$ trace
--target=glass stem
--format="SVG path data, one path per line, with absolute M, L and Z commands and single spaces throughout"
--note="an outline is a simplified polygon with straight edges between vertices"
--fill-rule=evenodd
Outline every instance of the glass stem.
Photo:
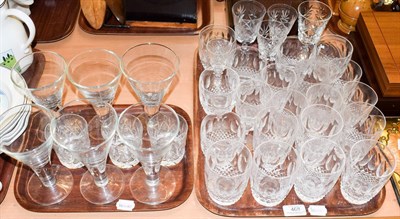
M 159 178 L 160 164 L 152 164 L 150 165 L 144 165 L 143 168 L 145 172 L 146 176 L 146 181 L 147 185 L 151 186 L 155 186 L 158 185 L 159 181 Z
M 56 181 L 55 172 L 53 172 L 52 167 L 50 163 L 48 163 L 43 167 L 37 168 L 33 168 L 32 166 L 32 169 L 38 177 L 42 183 L 45 187 L 53 187 L 56 183 Z
M 159 105 L 153 106 L 149 106 L 145 105 L 144 108 L 144 112 L 145 110 L 146 114 L 150 116 L 156 114 L 159 110 L 160 106 Z
M 108 178 L 105 172 L 106 171 L 100 171 L 100 169 L 96 167 L 95 167 L 90 170 L 90 171 L 93 177 L 95 184 L 99 187 L 103 187 L 108 184 Z

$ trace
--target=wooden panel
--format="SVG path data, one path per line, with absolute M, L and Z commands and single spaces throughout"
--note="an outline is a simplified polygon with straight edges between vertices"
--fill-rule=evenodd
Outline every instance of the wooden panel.
M 400 97 L 400 27 L 397 23 L 400 19 L 400 14 L 391 12 L 362 12 L 357 27 L 357 28 L 362 40 L 373 68 L 373 74 L 375 74 L 376 79 L 383 97 Z

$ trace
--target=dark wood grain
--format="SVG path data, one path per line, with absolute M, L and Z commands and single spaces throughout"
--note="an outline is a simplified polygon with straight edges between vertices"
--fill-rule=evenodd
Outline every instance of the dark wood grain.
M 241 199 L 235 204 L 228 206 L 222 206 L 212 201 L 207 192 L 204 175 L 204 158 L 200 146 L 200 126 L 202 120 L 206 115 L 199 101 L 198 86 L 199 77 L 203 69 L 198 54 L 195 65 L 194 82 L 194 123 L 195 125 L 194 130 L 195 148 L 197 156 L 197 163 L 195 179 L 195 189 L 197 198 L 201 204 L 209 211 L 218 215 L 227 216 L 284 216 L 282 206 L 287 205 L 304 204 L 307 210 L 310 205 L 324 205 L 327 209 L 327 216 L 343 216 L 368 215 L 378 210 L 382 205 L 384 201 L 386 193 L 385 188 L 380 191 L 372 200 L 365 204 L 361 205 L 354 205 L 346 201 L 341 194 L 340 189 L 339 181 L 329 193 L 321 201 L 314 203 L 305 203 L 300 200 L 292 189 L 284 201 L 278 205 L 273 207 L 265 207 L 257 203 L 252 196 L 249 184 L 248 185 Z
M 80 28 L 88 33 L 95 34 L 119 34 L 123 35 L 136 34 L 196 34 L 205 26 L 212 23 L 212 18 L 213 12 L 211 6 L 213 0 L 197 0 L 197 14 L 198 19 L 196 24 L 192 23 L 159 22 L 141 21 L 126 21 L 126 25 L 121 26 L 116 19 L 112 16 L 106 20 L 104 25 L 99 29 L 97 30 L 91 27 L 88 22 L 85 18 L 82 12 L 80 12 L 78 20 Z
M 21 163 L 19 163 L 15 181 L 15 188 L 14 193 L 19 204 L 27 210 L 38 212 L 105 212 L 120 211 L 116 209 L 116 204 L 117 200 L 108 204 L 102 205 L 97 205 L 87 202 L 80 193 L 79 187 L 79 183 L 82 176 L 87 170 L 84 168 L 72 169 L 71 171 L 74 177 L 74 183 L 73 190 L 69 196 L 64 200 L 57 204 L 49 206 L 42 206 L 33 202 L 27 193 L 26 188 L 27 183 L 30 177 L 33 173 L 29 168 Z M 173 172 L 176 179 L 176 188 L 172 196 L 167 202 L 157 205 L 148 205 L 137 202 L 135 202 L 136 205 L 133 211 L 154 211 L 171 209 L 180 205 L 189 197 L 193 188 L 194 178 L 193 144 L 192 129 L 192 124 L 189 115 L 183 110 L 176 106 L 171 106 L 176 112 L 184 117 L 188 124 L 188 134 L 186 144 L 186 152 L 182 161 L 176 165 L 168 168 Z M 129 169 L 123 169 L 126 183 L 124 192 L 119 199 L 134 200 L 129 190 L 129 181 L 132 175 L 139 167 L 139 164 L 134 167 Z M 114 107 L 117 111 L 119 113 L 130 105 L 115 105 Z M 52 158 L 52 164 L 61 164 L 53 151 Z M 78 108 L 84 106 L 74 106 Z M 108 163 L 112 163 L 108 159 Z
M 66 37 L 71 34 L 75 26 L 78 15 L 80 9 L 80 5 L 79 0 L 35 0 L 31 7 L 31 14 L 30 16 L 34 23 L 36 27 L 36 31 L 35 40 L 38 43 L 46 43 L 58 41 Z
M 13 173 L 16 162 L 15 160 L 3 153 L 3 154 L 0 155 L 0 181 L 2 184 L 2 189 L 0 192 L 0 204 L 1 204 L 5 197 L 7 193 L 10 183 Z

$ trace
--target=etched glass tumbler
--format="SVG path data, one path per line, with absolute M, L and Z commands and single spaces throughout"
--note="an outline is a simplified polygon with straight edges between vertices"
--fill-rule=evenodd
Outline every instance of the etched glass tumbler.
M 53 118 L 53 114 L 50 110 L 38 105 L 32 104 L 23 104 L 11 108 L 0 115 L 0 121 L 5 121 L 16 118 L 20 113 L 29 115 L 25 120 L 20 118 L 19 122 L 24 124 L 23 132 L 12 144 L 5 144 L 2 137 L 0 140 L 0 151 L 30 167 L 34 173 L 30 177 L 26 179 L 26 192 L 33 201 L 44 206 L 52 205 L 63 201 L 69 195 L 73 188 L 73 177 L 70 171 L 64 166 L 55 164 L 51 164 L 50 157 L 53 142 L 53 138 L 50 136 L 49 129 L 50 124 Z
M 242 196 L 248 184 L 252 162 L 252 155 L 249 149 L 241 142 L 236 142 L 233 149 L 230 140 L 222 140 L 212 145 L 205 155 L 205 168 L 204 172 L 205 176 L 205 182 L 207 191 L 211 199 L 216 203 L 223 206 L 231 205 L 237 202 Z M 226 148 L 230 148 L 232 149 L 227 155 Z
M 269 86 L 271 88 L 272 94 L 274 94 L 279 91 L 283 89 L 287 89 L 296 88 L 297 84 L 297 81 L 298 77 L 295 71 L 291 68 L 287 66 L 279 65 L 275 63 L 271 63 L 266 66 L 266 67 L 263 72 L 263 79 L 265 79 L 265 81 Z
M 198 51 L 200 59 L 204 69 L 213 69 L 217 72 L 221 72 L 225 68 L 230 66 L 233 58 L 234 49 L 236 48 L 236 42 L 235 33 L 233 29 L 229 26 L 223 25 L 210 24 L 205 27 L 200 31 L 199 36 L 199 44 Z
M 90 49 L 82 52 L 73 57 L 69 63 L 69 67 L 67 77 L 72 84 L 77 88 L 84 98 L 91 98 L 98 102 L 112 103 L 114 99 L 122 73 L 120 67 L 121 61 L 117 54 L 109 50 L 103 49 Z
M 55 109 L 61 105 L 65 79 L 67 71 L 67 65 L 63 57 L 57 53 L 49 51 L 38 51 L 21 58 L 14 66 L 11 71 L 11 80 L 16 88 L 27 96 L 38 105 L 41 105 L 49 109 Z M 33 83 L 28 83 L 27 84 L 22 74 L 35 81 Z
M 276 53 L 279 47 L 287 37 L 287 28 L 284 23 L 271 18 L 269 19 L 264 19 L 261 24 L 258 32 L 257 39 L 258 47 L 260 55 L 264 60 L 275 60 Z
M 294 189 L 298 197 L 304 202 L 312 203 L 323 199 L 333 188 L 344 169 L 346 162 L 346 156 L 340 145 L 329 139 L 325 138 L 312 138 L 304 143 L 301 147 L 299 155 L 300 164 L 294 186 Z
M 240 80 L 239 76 L 235 71 L 229 68 L 222 72 L 222 74 L 217 74 L 212 70 L 204 70 L 201 74 L 199 80 L 199 96 L 200 102 L 206 114 L 214 114 L 218 115 L 226 113 L 232 111 L 235 105 L 236 98 L 236 94 L 240 84 Z
M 326 4 L 320 1 L 314 0 L 309 0 L 301 2 L 298 6 L 298 34 L 299 40 L 305 44 L 316 44 L 320 39 L 329 21 L 332 16 L 332 11 L 330 7 Z
M 361 67 L 358 63 L 353 60 L 350 60 L 349 63 L 345 69 L 340 76 L 338 80 L 337 80 L 333 83 L 335 87 L 341 90 L 342 89 L 343 89 L 344 84 L 348 82 L 359 82 L 363 74 L 362 68 Z
M 346 166 L 341 178 L 340 185 L 341 192 L 344 198 L 349 202 L 356 205 L 365 204 L 377 195 L 389 180 L 396 167 L 396 160 L 398 159 L 389 148 L 376 140 L 369 139 L 365 140 L 362 140 L 353 145 L 350 152 L 348 164 Z
M 298 157 L 297 152 L 290 144 L 279 141 L 267 141 L 258 146 L 254 151 L 253 160 L 253 166 L 250 178 L 252 195 L 259 204 L 269 207 L 276 206 L 284 200 L 292 188 L 298 167 Z
M 161 163 L 162 166 L 172 166 L 177 164 L 182 160 L 185 155 L 186 149 L 185 150 L 188 131 L 188 124 L 186 120 L 183 116 L 179 115 L 178 114 L 179 120 L 179 131 L 177 135 L 173 140 L 171 143 L 171 148 L 163 158 L 163 159 Z
M 368 103 L 375 106 L 378 101 L 378 96 L 374 89 L 372 87 L 365 83 L 357 81 L 350 81 L 343 85 L 342 92 L 342 93 L 345 103 L 358 102 Z
M 256 40 L 257 34 L 260 27 L 262 21 L 266 13 L 266 9 L 264 5 L 257 1 L 251 0 L 240 0 L 235 3 L 232 7 L 232 12 L 234 27 L 236 35 L 236 40 L 242 44 L 242 48 L 246 50 L 248 46 Z
M 328 106 L 340 111 L 343 109 L 344 104 L 342 96 L 340 90 L 339 90 L 332 85 L 330 84 L 321 83 L 317 83 L 308 88 L 306 94 L 306 98 L 309 104 L 320 104 Z
M 266 62 L 261 58 L 260 53 L 258 49 L 254 47 L 250 47 L 246 50 L 242 50 L 241 48 L 237 48 L 234 53 L 234 56 L 231 68 L 235 71 L 237 72 L 241 79 L 248 79 L 250 78 L 257 79 L 261 80 L 266 64 Z
M 178 114 L 170 107 L 164 104 L 160 104 L 158 112 L 154 114 L 150 115 L 146 113 L 144 104 L 140 103 L 129 106 L 123 111 L 119 118 L 118 133 L 123 142 L 133 149 L 135 155 L 139 160 L 141 167 L 135 171 L 130 180 L 129 187 L 132 195 L 136 201 L 146 204 L 155 205 L 168 201 L 174 193 L 176 184 L 176 180 L 172 171 L 167 168 L 161 166 L 162 159 L 169 151 L 172 145 L 171 144 L 178 134 L 180 127 Z
M 298 17 L 298 13 L 296 9 L 293 7 L 287 4 L 281 3 L 275 3 L 268 7 L 267 12 L 268 17 L 273 20 L 278 21 L 284 24 L 286 28 L 285 36 L 286 35 L 288 35 Z

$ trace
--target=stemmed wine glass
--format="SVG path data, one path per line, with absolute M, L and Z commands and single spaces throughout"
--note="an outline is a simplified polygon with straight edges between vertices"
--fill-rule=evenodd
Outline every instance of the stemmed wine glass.
M 122 112 L 119 118 L 118 133 L 123 142 L 133 149 L 136 156 L 139 160 L 142 166 L 134 173 L 130 181 L 130 189 L 133 196 L 139 202 L 151 205 L 156 205 L 165 202 L 171 197 L 174 192 L 176 184 L 173 173 L 167 168 L 160 165 L 163 157 L 170 149 L 171 143 L 178 133 L 180 128 L 179 122 L 179 118 L 175 111 L 170 107 L 164 104 L 158 105 L 158 112 L 151 114 L 146 113 L 146 105 L 139 103 L 130 106 Z
M 28 195 L 33 201 L 41 205 L 46 206 L 58 203 L 65 199 L 69 195 L 72 190 L 73 184 L 73 177 L 71 173 L 66 167 L 50 163 L 50 156 L 53 140 L 50 136 L 48 127 L 53 118 L 52 111 L 36 104 L 22 104 L 9 109 L 0 115 L 0 121 L 9 121 L 15 119 L 19 119 L 18 123 L 24 124 L 20 131 L 24 132 L 11 144 L 6 144 L 3 142 L 4 138 L 0 138 L 0 151 L 21 162 L 30 167 L 34 172 L 27 182 L 26 189 Z M 20 114 L 27 114 L 27 117 L 19 117 Z
M 68 150 L 80 161 L 85 165 L 88 170 L 83 175 L 80 182 L 80 191 L 83 197 L 92 204 L 104 204 L 109 203 L 115 200 L 122 194 L 125 184 L 123 172 L 114 165 L 106 164 L 108 153 L 117 129 L 118 121 L 118 115 L 112 106 L 108 103 L 102 102 L 96 102 L 92 99 L 77 99 L 66 104 L 58 112 L 57 118 L 54 119 L 50 127 L 52 137 L 56 141 L 58 145 Z M 63 137 L 70 138 L 74 138 L 79 136 L 81 143 L 75 144 L 72 143 L 66 144 L 61 141 Z M 80 134 L 77 136 L 72 136 L 72 132 L 65 131 L 74 129 Z M 69 121 L 65 120 L 65 115 L 69 116 Z
M 175 52 L 166 46 L 155 43 L 144 43 L 132 47 L 127 50 L 122 57 L 122 65 L 123 74 L 125 75 L 134 91 L 139 97 L 142 103 L 144 104 L 146 113 L 152 115 L 158 112 L 160 104 L 166 93 L 167 93 L 172 81 L 176 75 L 179 69 L 179 59 Z

